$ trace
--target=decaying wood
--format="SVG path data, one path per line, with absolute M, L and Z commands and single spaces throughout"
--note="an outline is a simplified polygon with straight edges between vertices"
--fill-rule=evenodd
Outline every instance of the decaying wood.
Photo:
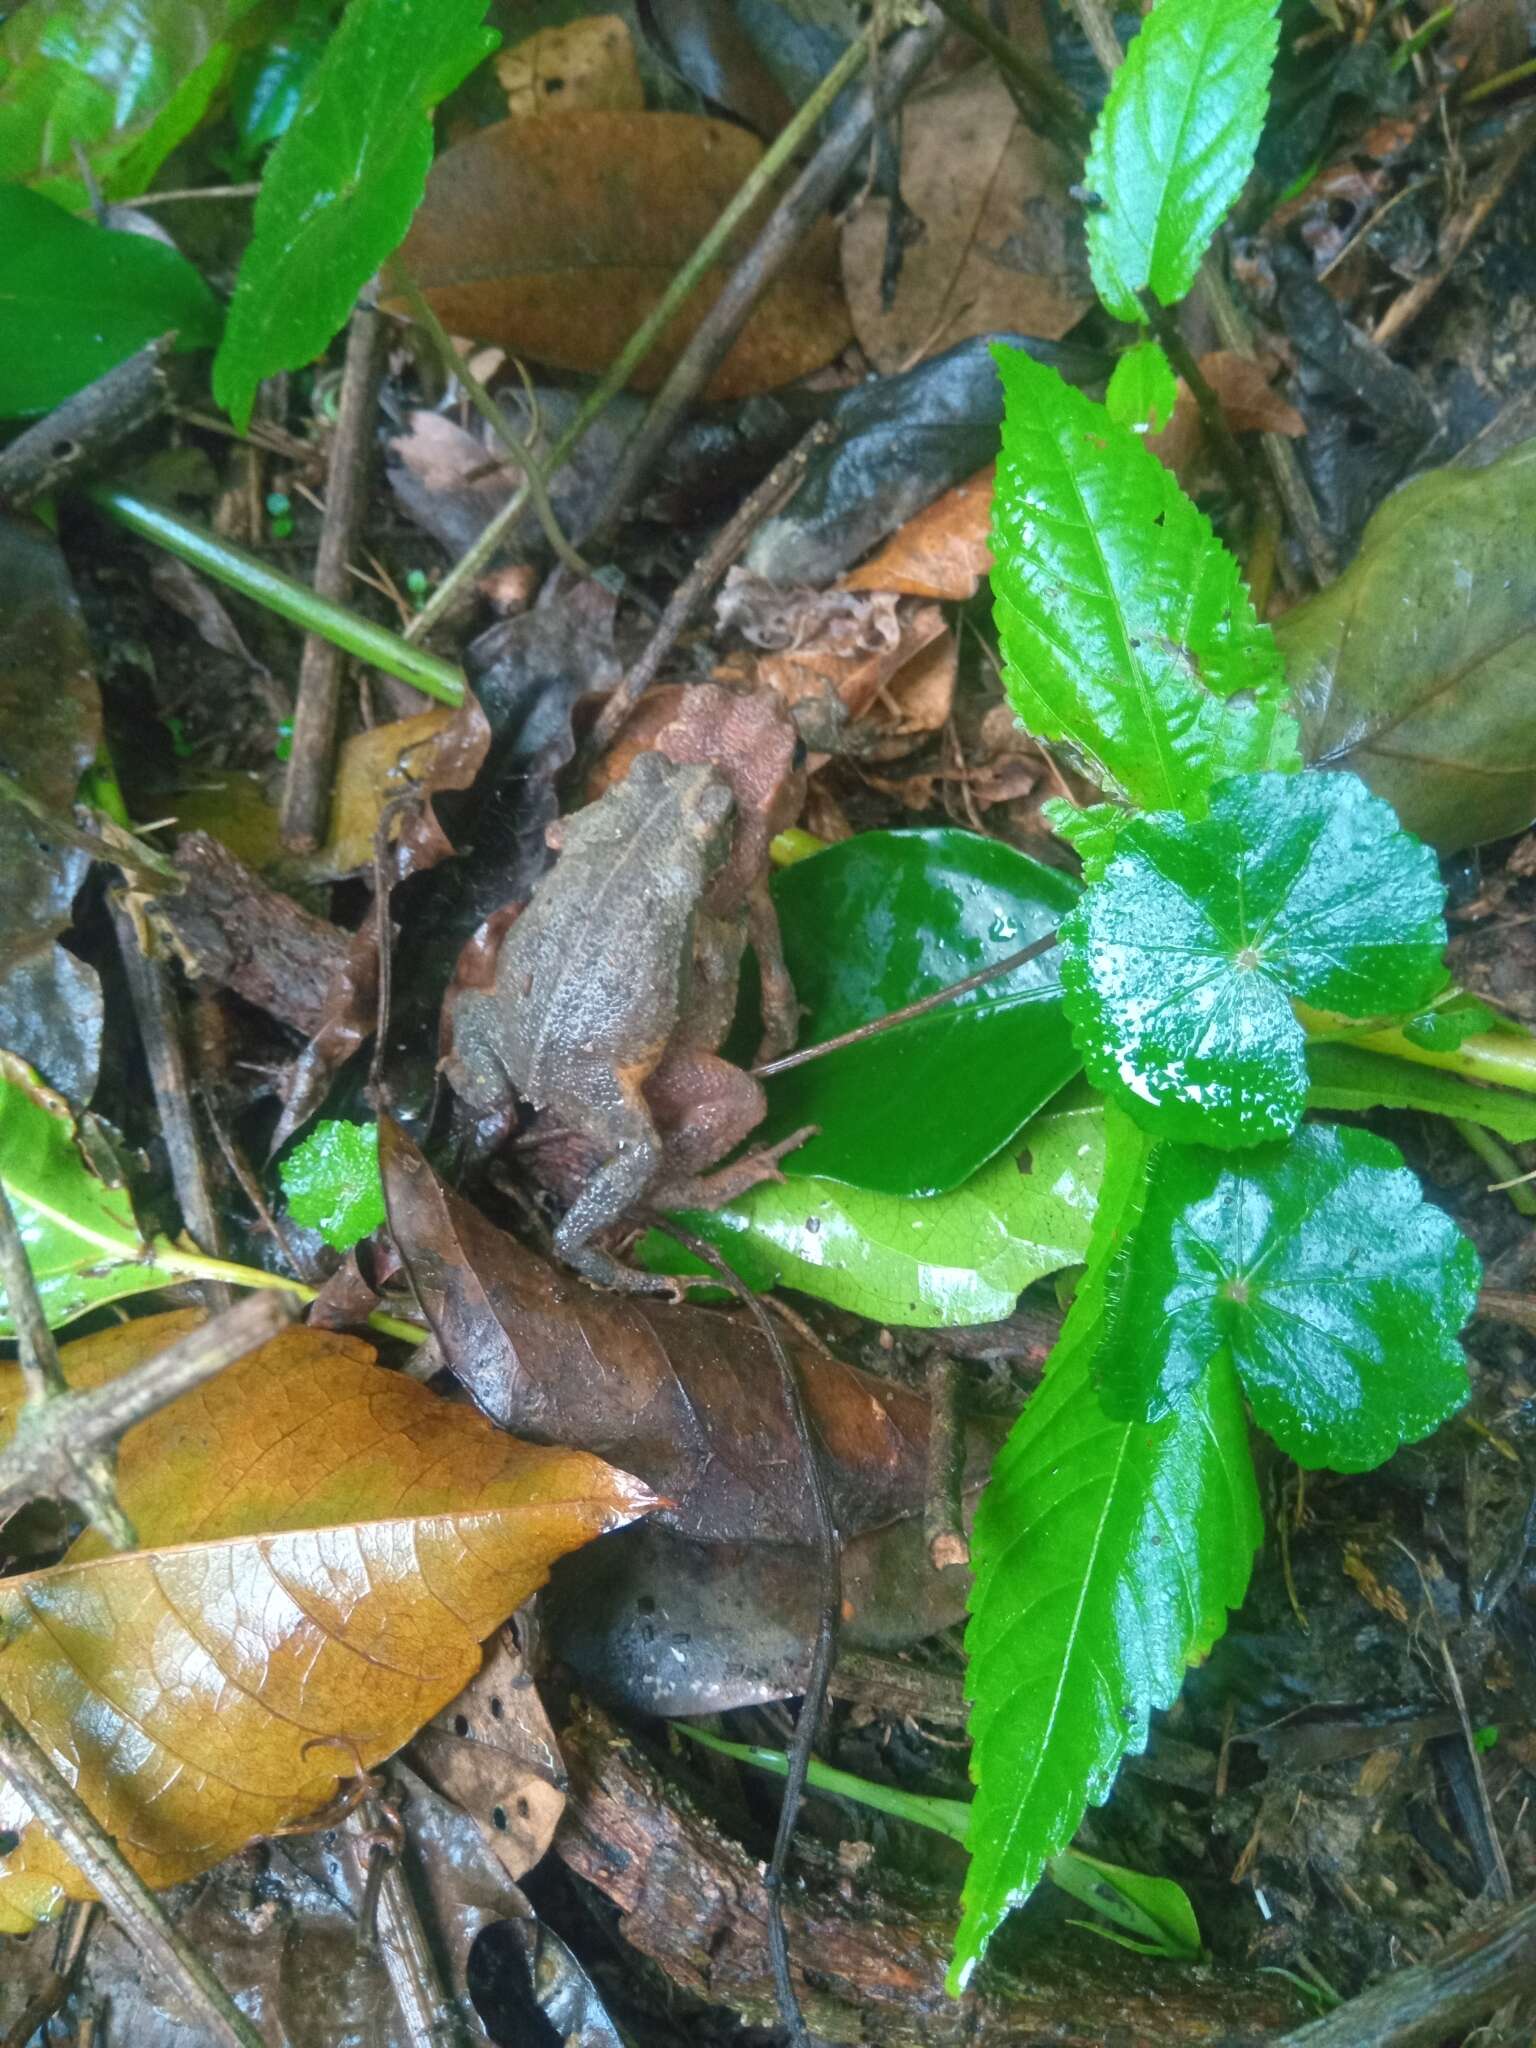
M 16 511 L 101 467 L 129 437 L 164 411 L 170 400 L 171 386 L 167 370 L 175 336 L 168 334 L 152 342 L 65 401 L 44 418 L 12 440 L 0 454 L 0 500 Z
M 918 2048 L 1034 2048 L 1034 2044 L 1096 2045 L 1121 2038 L 1147 2048 L 1256 2044 L 1293 2015 L 1286 1993 L 1248 1972 L 1169 1968 L 1102 1948 L 1082 1964 L 1053 1949 L 1032 1959 L 1039 1968 L 1026 1983 L 989 1971 L 986 1989 L 955 2002 L 944 1990 L 953 1919 L 921 1915 L 889 1900 L 845 1898 L 833 1881 L 825 1891 L 794 1889 L 783 1900 L 791 1965 L 808 2024 L 827 2041 Z M 589 1711 L 564 1732 L 562 1745 L 571 1775 L 570 1799 L 555 1845 L 566 1865 L 620 1908 L 622 1936 L 682 1988 L 758 2024 L 772 2024 L 776 2011 L 767 1940 L 769 1903 L 758 1862 L 703 1815 L 602 1715 Z

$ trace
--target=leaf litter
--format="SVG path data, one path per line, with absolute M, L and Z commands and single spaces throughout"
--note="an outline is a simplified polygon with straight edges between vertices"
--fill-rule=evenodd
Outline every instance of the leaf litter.
M 1514 1178 L 1530 1140 L 1514 1087 L 1491 1088 L 1456 1071 L 1465 1042 L 1523 1057 L 1510 1018 L 1535 1013 L 1522 935 L 1531 876 L 1498 843 L 1536 819 L 1523 793 L 1519 526 L 1524 456 L 1436 472 L 1362 516 L 1428 444 L 1425 391 L 1445 407 L 1449 447 L 1488 425 L 1504 332 L 1460 270 L 1429 313 L 1477 369 L 1436 387 L 1426 351 L 1361 340 L 1383 302 L 1430 275 L 1414 234 L 1439 219 L 1431 39 L 1412 64 L 1371 72 L 1328 24 L 1281 64 L 1320 64 L 1329 166 L 1237 259 L 1257 340 L 1187 316 L 1190 345 L 1256 474 L 1273 436 L 1292 444 L 1352 568 L 1249 614 L 1215 551 L 1176 617 L 1162 596 L 1181 550 L 1245 530 L 1186 381 L 1163 432 L 1138 435 L 1214 522 L 1201 531 L 1149 463 L 1132 476 L 1178 543 L 1112 550 L 1091 634 L 1052 636 L 1056 590 L 1004 563 L 1000 527 L 1031 516 L 994 482 L 1002 394 L 990 344 L 1025 350 L 1088 395 L 1004 369 L 1028 403 L 1007 433 L 1065 463 L 1132 331 L 1084 320 L 1086 248 L 1111 298 L 1140 279 L 1167 305 L 1190 283 L 1212 200 L 1190 208 L 1177 247 L 1067 189 L 1080 168 L 1029 132 L 999 73 L 959 44 L 910 104 L 890 147 L 901 171 L 810 227 L 645 495 L 592 553 L 600 581 L 549 574 L 547 541 L 530 513 L 464 590 L 438 645 L 463 659 L 474 695 L 444 712 L 361 676 L 361 715 L 342 735 L 332 830 L 318 855 L 280 844 L 274 763 L 252 754 L 297 652 L 243 599 L 221 600 L 235 641 L 229 746 L 205 705 L 190 759 L 145 717 L 102 633 L 119 617 L 169 671 L 168 595 L 98 569 L 87 530 L 15 544 L 56 625 L 42 667 L 22 665 L 0 766 L 78 830 L 74 809 L 104 728 L 131 817 L 173 813 L 181 893 L 136 900 L 184 1011 L 199 1095 L 222 1103 L 262 1200 L 282 1205 L 265 1158 L 305 1120 L 364 1139 L 341 1175 L 320 1159 L 315 1210 L 339 1243 L 304 1237 L 324 1315 L 393 1318 L 384 1370 L 354 1337 L 296 1331 L 124 1438 L 118 1479 L 141 1549 L 60 1557 L 19 1544 L 1 1653 L 78 1760 L 80 1726 L 142 1711 L 108 1660 L 69 1694 L 41 1649 L 36 1615 L 102 1645 L 112 1590 L 194 1613 L 188 1558 L 233 1586 L 273 1566 L 336 1581 L 312 1522 L 376 1568 L 392 1651 L 421 1591 L 365 1533 L 452 1520 L 479 1465 L 619 1466 L 663 1504 L 556 1565 L 551 1586 L 479 1655 L 525 1590 L 521 1552 L 456 1633 L 438 1619 L 413 1670 L 413 1706 L 340 1718 L 309 1706 L 337 1742 L 287 1760 L 278 1793 L 208 1771 L 219 1827 L 194 1817 L 211 1863 L 281 1807 L 321 1808 L 362 1765 L 400 1747 L 455 1805 L 409 1786 L 406 1853 L 425 1877 L 447 1939 L 449 1991 L 470 2011 L 472 1939 L 498 1921 L 519 1956 L 536 1940 L 593 2040 L 611 2023 L 555 1925 L 583 1945 L 550 1871 L 557 1856 L 629 1915 L 624 1931 L 678 1985 L 750 2019 L 772 2018 L 761 1933 L 737 1913 L 702 1933 L 681 1889 L 641 1897 L 593 1846 L 624 1786 L 638 1871 L 734 1869 L 689 1807 L 702 1781 L 645 1746 L 657 1716 L 727 1712 L 756 1741 L 798 1693 L 819 1619 L 805 1464 L 778 1394 L 771 1347 L 741 1308 L 596 1293 L 547 1259 L 550 1228 L 601 1162 L 568 1128 L 519 1111 L 488 1162 L 450 1126 L 442 1001 L 564 858 L 558 847 L 647 752 L 723 784 L 733 849 L 702 887 L 676 955 L 682 991 L 650 1112 L 666 1140 L 712 1103 L 699 1050 L 738 1073 L 762 1036 L 753 952 L 779 927 L 788 998 L 780 1036 L 810 1045 L 953 979 L 1079 910 L 1074 857 L 1041 800 L 1131 795 L 1157 809 L 1226 803 L 1222 727 L 1244 726 L 1248 769 L 1290 769 L 1293 711 L 1310 759 L 1348 770 L 1446 849 L 1482 844 L 1477 867 L 1448 870 L 1455 958 L 1499 1006 L 1436 1040 L 1438 1069 L 1334 1016 L 1286 1098 L 1369 1120 L 1393 1140 L 1434 1199 L 1405 1221 L 1426 1243 L 1470 1220 L 1492 1291 L 1519 1302 L 1528 1256 L 1489 1180 Z M 864 1775 L 963 1788 L 942 1743 L 888 1709 L 899 1685 L 942 1707 L 958 1670 L 951 1631 L 970 1604 L 974 1669 L 992 1631 L 1016 1626 L 1019 1541 L 1047 1647 L 1051 1574 L 1072 1568 L 1080 1505 L 1042 1503 L 1067 1470 L 1128 1558 L 1140 1501 L 1178 1501 L 1164 1627 L 1117 1639 L 1122 1697 L 1066 1669 L 1073 1713 L 1037 1731 L 1046 1768 L 1086 1783 L 1085 1845 L 1188 1886 L 1217 1964 L 1203 1983 L 1084 1950 L 1045 1899 L 993 1954 L 977 2008 L 983 2032 L 1069 2011 L 1091 2030 L 1136 2014 L 1153 2039 L 1295 2022 L 1290 1989 L 1255 1990 L 1251 1899 L 1271 1907 L 1266 1957 L 1348 1993 L 1403 1932 L 1373 1885 L 1414 1848 L 1437 1932 L 1499 1876 L 1520 1891 L 1531 1853 L 1475 1823 L 1478 1778 L 1517 1812 L 1530 1739 L 1512 1705 L 1509 1589 L 1527 1578 L 1522 1533 L 1533 1450 L 1514 1326 L 1482 1324 L 1471 1340 L 1471 1408 L 1372 1478 L 1341 1477 L 1391 1445 L 1349 1433 L 1326 1354 L 1280 1358 L 1270 1304 L 1200 1293 L 1210 1275 L 1163 1223 L 1209 1207 L 1221 1287 L 1254 1263 L 1242 1220 L 1278 1189 L 1268 1152 L 1160 1150 L 1082 1085 L 1056 977 L 1058 964 L 760 1084 L 758 1143 L 818 1123 L 777 1179 L 682 1219 L 784 1306 L 839 1521 L 847 1683 L 876 1658 L 875 1694 L 839 1695 L 828 1744 Z M 536 455 L 563 436 L 587 388 L 787 117 L 788 52 L 847 12 L 661 7 L 522 32 L 447 105 L 425 205 L 404 248 Z M 153 1352 L 179 1325 L 141 1314 L 103 1334 L 99 1307 L 192 1279 L 133 1042 L 93 1023 L 103 871 L 14 809 L 38 889 L 14 892 L 0 965 L 0 1167 L 36 1253 L 49 1319 Z M 339 1834 L 283 1838 L 265 1877 L 245 1850 L 191 1894 L 171 1895 L 277 2040 L 318 2040 L 302 1974 L 379 2040 L 399 2022 L 374 1966 L 353 1953 L 357 1875 Z M 397 626 L 431 591 L 526 474 L 401 326 L 385 387 L 398 511 L 372 516 L 357 606 Z M 874 1888 L 847 1892 L 871 1842 L 855 1804 L 812 1809 L 846 1848 L 796 1852 L 840 1920 L 795 1919 L 790 1950 L 825 1951 L 830 1926 L 846 1974 L 805 1992 L 835 2037 L 949 2039 L 937 1985 L 954 1918 L 910 1937 L 920 1988 L 881 1947 L 936 1870 L 886 1822 Z M 962 1965 L 980 1952 L 999 1890 L 1022 1889 L 1042 1835 L 1018 1779 L 1019 1735 L 1054 1673 L 997 1666 L 971 1718 L 980 1806 L 1027 1815 L 999 1862 L 984 1837 L 964 1911 Z M 1287 1543 L 1247 1571 L 1257 1527 L 1238 1394 L 1201 1381 L 1203 1408 L 1143 1420 L 1149 1400 L 1174 1400 L 1167 1348 L 1139 1343 L 1175 1268 L 1188 1285 L 1174 1364 L 1193 1373 L 1219 1335 L 1258 1416 L 1329 1473 L 1281 1478 Z M 662 606 L 809 417 L 834 437 L 719 568 L 607 758 L 583 750 L 597 706 L 636 660 Z M 183 114 L 157 125 L 154 97 L 187 81 L 192 48 L 165 46 L 164 69 L 81 133 L 110 196 L 139 197 Z M 1479 1724 L 1499 1725 L 1475 1767 L 1457 1723 L 1412 1754 L 1389 1740 L 1392 1714 L 1441 1731 L 1439 1681 L 1408 1654 L 1427 1585 Z M 641 405 L 626 397 L 553 479 L 556 513 L 585 550 L 592 511 Z M 1080 1285 L 1066 1340 L 1037 1378 L 1093 1218 L 1146 1202 L 1107 1304 Z M 323 460 L 290 466 L 201 438 L 243 506 L 243 528 L 282 548 L 261 492 L 320 484 Z M 1092 703 L 1103 646 L 1149 685 L 1158 773 L 1134 734 L 1103 747 Z M 195 2039 L 99 1933 L 86 1967 L 144 2029 Z M 1392 1442 L 1456 1408 L 1467 1391 L 1453 1329 L 1471 1298 L 1470 1265 L 1418 1320 L 1446 1326 L 1440 1397 Z M 661 1217 L 623 1209 L 602 1241 L 621 1271 L 677 1271 Z M 1035 736 L 1019 732 L 981 600 L 1000 591 L 1038 642 L 1013 699 Z M 1381 1138 L 1308 1124 L 1337 1151 L 1333 1213 L 1362 1174 L 1411 1183 Z M 327 372 L 257 405 L 320 450 Z M 964 1366 L 957 1470 L 925 1386 L 936 1347 Z M 405 95 L 382 192 L 470 45 Z M 15 1853 L 26 1912 L 72 1881 L 31 1827 Z M 704 917 L 757 918 L 742 986 L 698 940 Z M 199 5 L 209 106 L 234 62 L 234 10 Z M 628 1718 L 631 1737 L 568 1717 L 551 1660 Z M 702 1784 L 752 1854 L 762 1810 L 734 1776 Z M 1414 92 L 1390 139 L 1367 131 L 1361 78 Z M 642 382 L 652 385 L 743 252 L 731 244 Z M 13 23 L 0 110 L 37 91 L 37 57 Z M 1160 0 L 1123 104 L 1195 0 Z M 1021 48 L 1077 79 L 1064 39 L 1012 8 Z M 239 408 L 252 302 L 240 298 L 219 381 Z M 1303 1759 L 1344 1713 L 1366 1774 Z M 974 1543 L 977 1575 L 929 1563 L 928 1522 Z M 20 167 L 51 203 L 81 203 L 75 164 Z M 285 1918 L 279 1951 L 250 1922 L 251 1887 L 275 1883 Z M 237 1214 L 234 1255 L 255 1271 L 282 1251 Z M 1446 1116 L 1515 1148 L 1503 1168 L 1465 1151 Z M 1176 1732 L 1155 1710 L 1247 1597 L 1190 1681 Z M 1278 1294 L 1312 1250 L 1304 1232 L 1269 1259 Z M 1232 184 L 1249 138 L 1215 135 L 1216 185 Z M 1072 827 L 1092 878 L 1115 818 Z M 1179 164 L 1143 179 L 1137 204 L 1166 213 Z M 994 1449 L 1022 1402 L 1027 1420 L 983 1493 Z M 1340 1912 L 1327 1867 L 1381 1910 Z M 1071 1437 L 1113 1375 L 1102 1435 Z M 1135 129 L 1106 120 L 1100 175 Z M 1285 1745 L 1244 1745 L 1269 1720 L 1299 1730 Z M 103 1769 L 103 1813 L 137 1782 Z

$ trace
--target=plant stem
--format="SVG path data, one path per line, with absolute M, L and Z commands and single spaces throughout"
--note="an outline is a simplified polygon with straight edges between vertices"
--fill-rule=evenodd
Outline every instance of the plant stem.
M 1507 1194 L 1511 1203 L 1522 1216 L 1536 1217 L 1536 1194 L 1523 1175 L 1519 1164 L 1494 1135 L 1469 1119 L 1452 1119 L 1453 1127 L 1468 1147 L 1497 1178 L 1496 1186 Z
M 614 396 L 619 392 L 724 251 L 734 233 L 766 193 L 839 94 L 869 60 L 869 41 L 862 35 L 855 40 L 772 143 L 712 227 L 566 427 L 543 466 L 546 482 L 554 477 Z M 422 634 L 453 605 L 465 585 L 482 571 L 522 512 L 522 493 L 517 493 L 487 525 L 443 581 L 412 627 Z
M 318 1289 L 297 1280 L 160 1241 L 150 1246 L 149 1257 L 155 1269 L 189 1278 L 218 1280 L 244 1287 L 289 1292 L 308 1304 L 318 1299 Z M 383 1335 L 414 1344 L 424 1343 L 428 1333 L 421 1327 L 378 1310 L 366 1318 L 368 1326 Z
M 1450 1071 L 1470 1079 L 1536 1095 L 1536 1040 L 1496 1032 L 1467 1037 L 1458 1048 L 1439 1051 L 1416 1045 L 1399 1030 L 1394 1028 L 1348 1038 L 1347 1042 L 1370 1051 L 1385 1053 L 1413 1062 Z M 1319 1037 L 1334 1035 L 1324 1032 L 1312 1034 Z
M 405 641 L 399 635 L 332 602 L 254 555 L 115 485 L 90 486 L 85 495 L 118 524 L 181 558 L 195 568 L 303 629 L 326 639 L 363 662 L 400 679 L 445 704 L 458 708 L 465 699 L 463 674 L 451 664 Z
M 1026 97 L 1034 102 L 1037 117 L 1063 145 L 1081 152 L 1087 145 L 1091 126 L 1075 95 L 1048 67 L 1041 65 L 965 0 L 933 0 L 940 12 L 991 56 L 1005 75 L 1019 86 Z

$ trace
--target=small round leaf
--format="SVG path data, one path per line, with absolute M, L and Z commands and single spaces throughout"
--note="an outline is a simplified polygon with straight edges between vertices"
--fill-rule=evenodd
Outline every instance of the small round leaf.
M 1402 831 L 1390 809 L 1352 776 L 1255 774 L 1220 783 L 1203 820 L 1168 811 L 1135 818 L 1121 829 L 1110 861 L 1062 929 L 1064 998 L 1087 1074 L 1158 1136 L 1235 1148 L 1279 1138 L 1297 1126 L 1306 1098 L 1305 1034 L 1292 1009 L 1293 999 L 1352 1020 L 1414 1011 L 1445 986 L 1443 893 L 1433 852 Z
M 1224 1349 L 1229 1349 L 1257 1421 L 1298 1464 L 1350 1472 L 1369 1469 L 1438 1426 L 1467 1400 L 1467 1373 L 1457 1334 L 1473 1310 L 1480 1278 L 1478 1255 L 1447 1214 L 1424 1200 L 1417 1180 L 1389 1143 L 1363 1130 L 1314 1126 L 1237 1160 L 1204 1148 L 1161 1146 L 1153 1165 L 1144 1210 L 1110 1277 L 1111 1309 L 1097 1364 L 1105 1406 L 1114 1414 L 1156 1418 L 1169 1412 Z

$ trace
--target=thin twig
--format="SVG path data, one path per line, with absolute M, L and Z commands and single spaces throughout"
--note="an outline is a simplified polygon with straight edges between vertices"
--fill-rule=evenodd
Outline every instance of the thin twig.
M 317 594 L 340 605 L 350 594 L 348 562 L 361 532 L 368 501 L 369 472 L 375 434 L 377 401 L 386 359 L 385 329 L 374 304 L 366 300 L 354 310 L 348 334 L 335 430 L 328 463 L 324 517 L 312 580 Z M 312 633 L 305 639 L 294 715 L 291 751 L 282 795 L 280 829 L 284 844 L 298 852 L 314 851 L 324 840 L 329 820 L 341 698 L 343 655 L 333 641 Z
M 78 478 L 103 462 L 124 440 L 157 417 L 169 404 L 171 388 L 165 367 L 174 347 L 174 333 L 152 342 L 72 396 L 0 450 L 0 500 L 16 511 Z
M 1073 5 L 1093 52 L 1106 76 L 1112 80 L 1124 58 L 1124 52 L 1115 30 L 1111 10 L 1102 0 L 1073 0 Z
M 1281 2036 L 1273 2048 L 1431 2048 L 1443 2041 L 1461 2038 L 1507 2000 L 1528 1993 L 1536 1976 L 1536 1902 L 1529 1902 L 1488 1921 L 1451 1941 L 1430 1962 L 1398 1970 L 1327 2016 Z
M 94 858 L 117 866 L 146 894 L 161 894 L 184 887 L 184 880 L 173 861 L 113 821 L 80 805 L 76 808 L 95 818 L 102 830 L 89 831 L 70 818 L 51 809 L 12 777 L 0 770 L 0 800 L 15 803 L 43 826 L 47 834 L 77 847 Z
M 114 484 L 89 486 L 84 495 L 116 523 L 187 561 L 190 565 L 308 632 L 319 633 L 362 661 L 455 708 L 464 703 L 465 685 L 460 670 L 371 620 L 328 601 L 257 556 Z
M 683 1230 L 668 1216 L 662 1226 L 696 1256 L 705 1260 L 749 1310 L 774 1354 L 811 1501 L 821 1583 L 817 1633 L 788 1762 L 773 1850 L 763 1881 L 769 1900 L 769 1949 L 779 2013 L 794 2048 L 810 2048 L 810 2038 L 790 1973 L 782 1903 L 786 1864 L 816 1736 L 825 1709 L 829 1680 L 835 1659 L 842 1600 L 840 1544 L 816 1432 L 807 1409 L 799 1374 L 778 1330 L 760 1302 L 713 1245 Z
M 963 994 L 1005 976 L 1045 953 L 1057 943 L 1058 933 L 1054 929 L 1023 948 L 966 977 L 909 1004 L 827 1040 L 752 1068 L 751 1072 L 758 1080 L 793 1069 L 876 1035 L 950 1003 Z
M 1064 147 L 1080 154 L 1087 144 L 1091 125 L 1073 93 L 1049 67 L 1042 65 L 992 24 L 966 0 L 933 0 L 943 14 L 991 56 L 1009 81 L 1021 89 L 1039 125 Z
M 175 1987 L 214 2039 L 230 2048 L 265 2048 L 258 2033 L 222 1988 L 203 1959 L 178 1931 L 166 1909 L 55 1766 L 50 1756 L 0 1699 L 0 1769 L 101 1898 L 145 1960 Z
M 732 566 L 759 525 L 782 509 L 799 489 L 812 454 L 832 441 L 835 429 L 829 420 L 817 421 L 764 478 L 728 519 L 668 602 L 648 644 L 604 706 L 586 746 L 588 759 L 598 757 L 617 736 L 639 699 L 657 675 L 701 601 Z
M 211 1195 L 197 1127 L 179 1014 L 161 962 L 145 952 L 142 928 L 125 906 L 117 902 L 113 908 L 115 930 L 171 1169 L 172 1181 L 185 1226 L 200 1246 L 218 1258 L 227 1253 L 222 1226 Z M 233 1298 L 225 1282 L 208 1282 L 206 1291 L 210 1308 L 227 1310 Z
M 295 1317 L 299 1305 L 292 1294 L 253 1294 L 166 1350 L 105 1385 L 86 1392 L 60 1391 L 23 1405 L 12 1440 L 0 1451 L 0 1521 L 33 1499 L 47 1497 L 78 1498 L 82 1463 L 114 1447 L 128 1429 L 271 1339 Z
M 374 1940 L 388 1976 L 411 2048 L 469 2048 L 471 2033 L 443 1985 L 416 1903 L 397 1854 L 384 1842 L 378 1809 L 371 1802 L 350 1815 L 344 1827 L 353 1838 L 363 1875 L 363 1902 L 359 1918 L 363 1938 Z
M 628 441 L 593 525 L 598 532 L 609 528 L 638 492 L 656 460 L 672 442 L 681 421 L 723 359 L 755 304 L 788 262 L 812 223 L 824 212 L 846 172 L 868 140 L 877 118 L 897 106 L 941 43 L 948 29 L 943 17 L 931 11 L 924 25 L 905 30 L 881 56 L 878 80 L 867 81 L 777 205 L 752 244 L 733 269 L 657 393 L 638 432 Z M 863 39 L 850 46 L 850 53 L 867 47 Z M 797 120 L 810 110 L 809 99 Z
M 99 1901 L 72 1901 L 59 1927 L 53 1960 L 47 1977 L 34 1993 L 4 2037 L 3 2048 L 26 2048 L 62 2007 L 69 1996 L 99 1905 Z M 47 2031 L 42 2032 L 46 2048 Z
M 1256 511 L 1252 481 L 1246 463 L 1221 404 L 1185 338 L 1175 313 L 1161 304 L 1150 290 L 1142 289 L 1136 296 L 1159 344 L 1195 400 L 1203 429 L 1238 505 Z
M 514 431 L 505 413 L 466 360 L 428 300 L 397 255 L 389 265 L 394 283 L 409 305 L 414 319 L 426 330 L 448 374 L 458 380 L 468 394 L 472 404 L 520 470 L 542 530 L 556 558 L 578 577 L 590 577 L 593 571 L 564 534 L 552 506 L 545 466 L 529 444 Z
M 571 420 L 553 448 L 545 466 L 545 477 L 552 480 L 598 417 L 619 392 L 723 254 L 741 224 L 764 197 L 839 94 L 868 60 L 868 40 L 859 36 L 765 152 L 702 241 Z M 517 495 L 496 514 L 448 574 L 412 626 L 412 638 L 429 630 L 450 608 L 491 559 L 521 514 L 524 494 Z
M 936 1570 L 968 1562 L 969 1552 L 963 1516 L 964 1432 L 958 1415 L 959 1367 L 955 1358 L 940 1353 L 930 1361 L 927 1378 L 930 1418 L 924 1521 L 924 1533 L 930 1561 Z

